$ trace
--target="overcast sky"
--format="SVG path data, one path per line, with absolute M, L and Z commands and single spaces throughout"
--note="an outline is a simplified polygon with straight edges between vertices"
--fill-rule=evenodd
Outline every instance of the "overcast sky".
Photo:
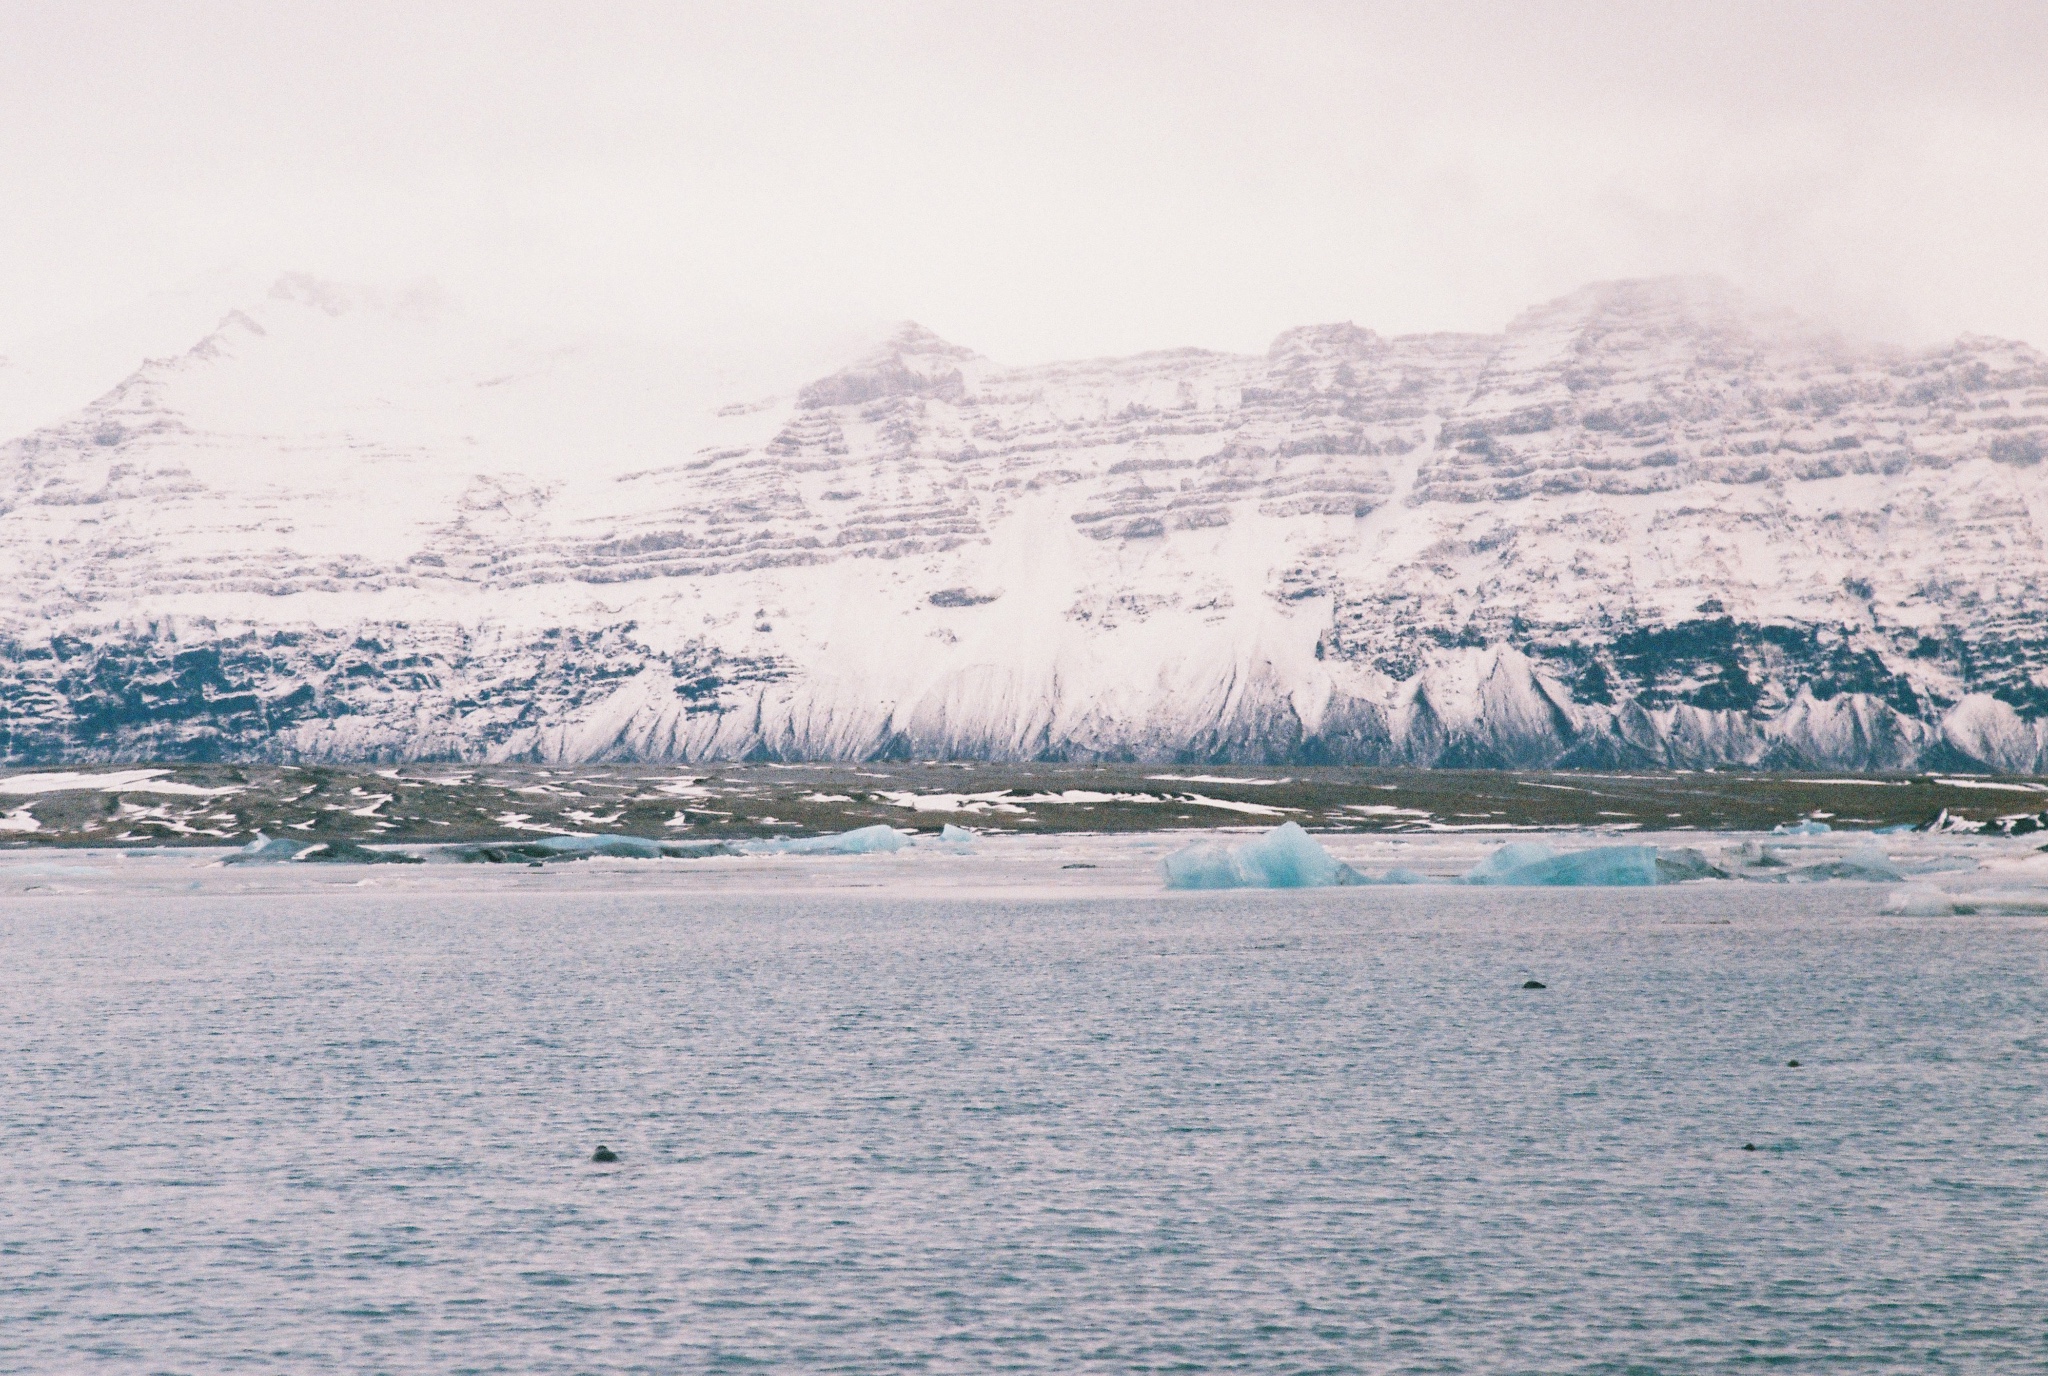
M 831 332 L 904 317 L 1014 362 L 1187 344 L 1257 350 L 1288 324 L 1347 318 L 1382 330 L 1497 329 L 1520 308 L 1598 278 L 1707 270 L 1868 333 L 1923 340 L 1971 329 L 2048 341 L 2048 3 L 2008 3 L 1316 4 L 1312 3 L 842 4 L 421 3 L 0 1 L 0 338 L 18 338 L 231 265 L 388 283 L 429 277 L 477 305 L 580 329 L 609 323 L 696 339 Z

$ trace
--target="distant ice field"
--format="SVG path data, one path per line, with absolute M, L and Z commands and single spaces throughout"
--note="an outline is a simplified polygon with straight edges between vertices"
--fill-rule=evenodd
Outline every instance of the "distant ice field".
M 1062 838 L 948 854 L 474 867 L 210 867 L 207 853 L 22 852 L 0 858 L 0 1371 L 456 1372 L 1357 1370 L 1401 1372 L 2017 1371 L 2048 1361 L 2042 1296 L 2048 1293 L 2048 918 L 1885 915 L 1887 885 L 1712 882 L 1626 890 L 1367 888 L 1207 894 L 1161 892 L 1156 860 L 1184 838 Z M 2029 864 L 2011 842 L 1945 840 L 2006 863 Z

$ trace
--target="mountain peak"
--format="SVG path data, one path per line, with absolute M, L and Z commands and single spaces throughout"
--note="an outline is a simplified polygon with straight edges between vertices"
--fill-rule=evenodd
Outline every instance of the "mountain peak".
M 1385 339 L 1375 332 L 1346 321 L 1289 328 L 1277 335 L 1268 350 L 1268 358 L 1276 362 L 1299 358 L 1365 358 L 1384 351 L 1387 346 Z
M 895 396 L 915 396 L 957 401 L 966 394 L 966 379 L 959 366 L 981 359 L 973 350 L 951 343 L 919 324 L 909 320 L 899 322 L 877 347 L 844 369 L 811 383 L 799 392 L 797 403 L 801 409 L 860 404 Z
M 1590 283 L 1564 295 L 1526 310 L 1507 325 L 1509 334 L 1562 327 L 1579 329 L 1593 323 L 1656 319 L 1720 323 L 1760 313 L 1744 294 L 1726 280 L 1714 275 L 1688 275 L 1608 280 Z
M 964 360 L 979 357 L 973 350 L 950 342 L 915 321 L 903 320 L 896 324 L 876 351 L 876 355 L 884 354 L 950 358 Z

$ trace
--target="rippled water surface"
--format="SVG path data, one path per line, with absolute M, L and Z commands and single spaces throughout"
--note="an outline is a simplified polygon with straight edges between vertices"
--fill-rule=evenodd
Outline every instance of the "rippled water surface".
M 1364 891 L 989 901 L 888 892 L 731 898 L 625 893 L 50 896 L 0 906 L 0 1369 L 15 1371 L 1370 1370 L 1427 1372 L 2033 1370 L 2048 1364 L 2048 1000 L 2039 920 L 1883 918 L 1869 886 L 1573 892 Z

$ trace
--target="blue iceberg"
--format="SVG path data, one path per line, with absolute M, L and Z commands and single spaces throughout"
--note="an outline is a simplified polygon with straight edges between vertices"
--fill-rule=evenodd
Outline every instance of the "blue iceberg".
M 1297 824 L 1289 821 L 1261 835 L 1233 845 L 1205 842 L 1191 845 L 1166 857 L 1162 863 L 1168 889 L 1304 888 L 1366 883 L 1356 870 L 1336 860 Z
M 973 831 L 946 822 L 937 837 L 920 843 L 939 847 L 959 853 L 966 853 L 972 850 L 976 837 Z
M 1657 848 L 1638 845 L 1601 847 L 1579 852 L 1561 853 L 1544 844 L 1533 842 L 1508 843 L 1471 870 L 1461 882 L 1472 885 L 1501 886 L 1557 886 L 1616 887 L 1651 886 L 1660 882 Z
M 1809 836 L 1831 834 L 1832 828 L 1826 823 L 1811 819 L 1807 819 L 1794 824 L 1778 824 L 1772 828 L 1772 835 Z
M 599 857 L 657 859 L 666 853 L 660 842 L 628 835 L 591 835 L 587 836 L 554 836 L 529 844 L 554 856 L 578 858 Z
M 779 839 L 737 843 L 735 848 L 748 854 L 837 855 L 889 853 L 903 849 L 909 843 L 901 832 L 885 824 L 877 824 L 847 832 L 820 836 Z

